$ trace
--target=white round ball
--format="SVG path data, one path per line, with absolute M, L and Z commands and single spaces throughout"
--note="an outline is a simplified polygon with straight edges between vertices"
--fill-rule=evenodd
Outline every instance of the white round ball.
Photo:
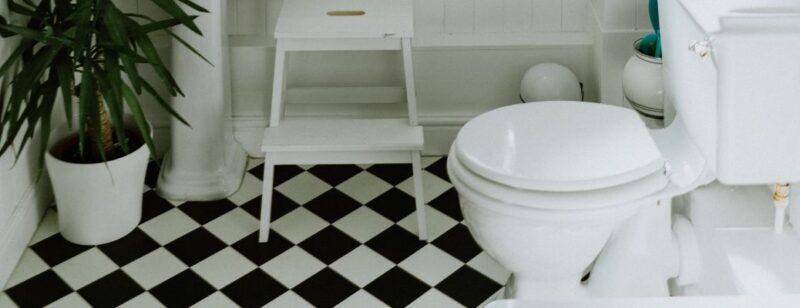
M 526 102 L 549 101 L 578 101 L 582 100 L 582 96 L 580 84 L 576 75 L 570 70 L 562 65 L 551 63 L 543 63 L 531 67 L 525 74 L 521 83 L 521 98 Z

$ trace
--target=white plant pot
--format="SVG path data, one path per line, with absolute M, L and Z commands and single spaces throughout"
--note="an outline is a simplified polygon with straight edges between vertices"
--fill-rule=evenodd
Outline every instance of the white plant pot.
M 652 57 L 639 52 L 638 48 L 639 40 L 634 45 L 635 54 L 629 59 L 624 68 L 623 75 L 623 90 L 626 99 L 631 106 L 641 114 L 652 119 L 660 120 L 664 118 L 664 93 L 661 58 Z
M 54 191 L 57 207 L 60 232 L 66 239 L 74 243 L 84 245 L 98 245 L 120 239 L 135 229 L 140 221 L 142 212 L 142 191 L 150 152 L 147 145 L 143 145 L 126 156 L 103 163 L 79 164 L 63 161 L 53 156 L 49 150 L 46 155 L 45 160 Z M 65 124 L 56 128 L 51 134 L 50 150 L 57 142 L 74 133 Z M 125 121 L 132 131 L 139 132 L 135 128 L 132 118 L 126 117 Z

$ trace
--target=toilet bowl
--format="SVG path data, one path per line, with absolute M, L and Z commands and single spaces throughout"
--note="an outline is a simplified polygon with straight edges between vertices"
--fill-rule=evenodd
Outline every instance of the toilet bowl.
M 798 91 L 800 62 L 794 54 L 800 46 L 800 6 L 792 0 L 732 0 L 720 1 L 666 0 L 658 2 L 662 28 L 664 99 L 676 109 L 676 119 L 667 128 L 649 131 L 634 111 L 608 105 L 574 102 L 547 102 L 507 106 L 483 114 L 468 122 L 459 132 L 449 154 L 448 173 L 459 196 L 466 223 L 478 243 L 502 265 L 513 272 L 507 295 L 512 298 L 531 299 L 594 296 L 668 296 L 667 280 L 681 287 L 696 282 L 700 271 L 692 225 L 686 218 L 672 215 L 669 200 L 716 179 L 728 186 L 800 182 L 800 141 L 780 137 L 800 134 Z M 582 285 L 580 277 L 594 260 L 590 280 Z M 783 46 L 769 51 L 766 57 L 764 46 Z
M 589 295 L 581 282 L 582 276 L 620 223 L 633 216 L 644 202 L 655 202 L 643 198 L 665 188 L 669 183 L 662 157 L 647 129 L 633 110 L 593 103 L 571 102 L 543 102 L 504 107 L 476 117 L 462 128 L 451 149 L 447 167 L 449 175 L 459 195 L 466 223 L 479 245 L 491 256 L 514 274 L 507 286 L 507 296 L 515 298 L 581 297 Z

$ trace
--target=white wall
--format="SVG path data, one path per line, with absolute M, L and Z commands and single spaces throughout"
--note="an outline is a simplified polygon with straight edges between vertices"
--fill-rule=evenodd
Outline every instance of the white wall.
M 594 42 L 593 71 L 597 81 L 596 91 L 599 101 L 609 104 L 625 106 L 622 89 L 622 73 L 625 63 L 633 54 L 633 42 L 647 33 L 653 31 L 649 20 L 648 0 L 592 0 L 590 7 L 593 21 L 589 26 L 589 31 L 594 34 Z
M 414 56 L 420 120 L 425 127 L 429 154 L 444 154 L 456 130 L 469 119 L 478 114 L 497 107 L 518 102 L 518 86 L 524 71 L 531 66 L 543 62 L 557 62 L 570 67 L 587 86 L 589 99 L 596 98 L 592 64 L 592 49 L 593 37 L 586 23 L 590 20 L 588 0 L 416 0 L 415 5 L 415 23 Z M 238 138 L 251 155 L 259 155 L 260 134 L 265 126 L 271 88 L 274 53 L 274 41 L 272 35 L 281 4 L 280 0 L 238 0 L 228 2 L 232 13 L 228 26 L 231 37 L 231 58 L 233 93 L 233 112 Z M 399 54 L 394 52 L 350 52 L 316 53 L 295 53 L 290 57 L 289 86 L 338 85 L 402 85 L 402 74 Z M 343 113 L 387 115 L 385 110 L 371 112 L 365 109 L 348 111 Z M 303 110 L 293 115 L 318 116 L 321 110 Z
M 46 176 L 40 181 L 36 181 L 38 173 L 37 154 L 38 140 L 30 143 L 28 147 L 19 155 L 19 159 L 15 160 L 16 151 L 10 151 L 0 157 L 0 286 L 4 285 L 14 268 L 17 261 L 22 254 L 39 221 L 51 199 L 51 194 Z M 5 60 L 16 45 L 16 40 L 2 39 L 0 43 L 0 59 Z M 8 18 L 9 14 L 5 2 L 0 4 L 0 15 Z M 16 23 L 19 18 L 13 17 L 9 20 Z M 0 136 L 0 141 L 5 141 L 5 136 Z M 0 82 L 8 82 L 1 77 Z

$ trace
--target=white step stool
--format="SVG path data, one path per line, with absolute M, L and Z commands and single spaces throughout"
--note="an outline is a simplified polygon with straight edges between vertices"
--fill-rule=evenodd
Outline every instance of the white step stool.
M 273 183 L 274 166 L 286 164 L 412 163 L 419 239 L 425 240 L 427 230 L 422 189 L 422 175 L 420 157 L 424 142 L 422 127 L 417 124 L 416 97 L 411 50 L 411 40 L 413 36 L 413 8 L 411 0 L 284 0 L 275 31 L 277 42 L 270 125 L 265 131 L 262 149 L 265 153 L 264 175 L 259 242 L 268 241 Z M 308 88 L 286 89 L 287 60 L 289 51 L 341 51 L 345 50 L 355 51 L 378 50 L 402 50 L 405 78 L 405 93 L 409 119 L 312 119 L 282 120 L 287 100 L 308 104 L 322 92 L 327 92 L 327 103 L 360 103 L 369 102 L 386 103 L 386 97 L 396 97 L 403 92 L 400 88 L 390 87 Z M 376 101 L 369 97 L 385 94 Z

